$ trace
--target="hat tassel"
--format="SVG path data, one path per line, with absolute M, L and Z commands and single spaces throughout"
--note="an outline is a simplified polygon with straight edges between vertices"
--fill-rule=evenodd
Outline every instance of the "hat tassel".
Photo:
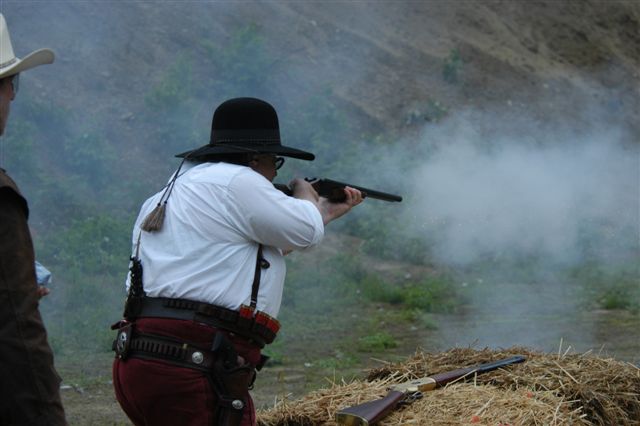
M 181 162 L 175 173 L 166 187 L 160 198 L 160 200 L 156 206 L 144 219 L 140 227 L 143 231 L 150 232 L 155 232 L 161 230 L 164 222 L 167 202 L 172 192 L 181 169 L 184 163 L 189 157 L 188 154 Z
M 159 231 L 162 227 L 164 221 L 167 201 L 162 202 L 159 202 L 156 206 L 145 218 L 141 225 L 141 230 L 148 232 L 152 232 Z

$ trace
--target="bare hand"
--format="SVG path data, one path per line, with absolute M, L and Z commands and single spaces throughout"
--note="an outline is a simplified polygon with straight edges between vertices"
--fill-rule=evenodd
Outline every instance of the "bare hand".
M 50 289 L 44 286 L 38 286 L 37 289 L 37 294 L 39 299 L 40 299 L 45 296 L 46 296 L 50 293 Z
M 329 200 L 323 197 L 320 198 L 319 207 L 321 214 L 322 214 L 325 225 L 331 221 L 341 217 L 363 201 L 363 197 L 361 191 L 347 186 L 344 189 L 346 199 L 342 202 L 338 203 L 329 201 Z
M 322 216 L 323 222 L 325 225 L 334 220 L 344 215 L 354 207 L 363 201 L 363 197 L 361 191 L 347 186 L 344 188 L 345 196 L 345 200 L 339 203 L 330 201 L 326 198 L 319 196 L 317 192 L 313 187 L 311 183 L 303 179 L 297 178 L 291 181 L 289 185 L 295 198 L 311 201 L 318 209 Z
M 293 197 L 300 199 L 304 199 L 312 202 L 317 205 L 320 197 L 310 182 L 300 178 L 295 178 L 290 182 L 289 187 L 292 189 Z

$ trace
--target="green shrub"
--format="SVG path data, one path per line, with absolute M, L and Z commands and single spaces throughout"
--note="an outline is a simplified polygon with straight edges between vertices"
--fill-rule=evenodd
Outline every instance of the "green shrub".
M 388 333 L 384 332 L 380 332 L 374 334 L 362 337 L 358 339 L 357 348 L 359 351 L 366 352 L 370 352 L 383 350 L 397 347 L 397 343 L 395 339 Z
M 66 229 L 51 230 L 44 239 L 38 241 L 37 254 L 44 264 L 56 267 L 56 265 L 65 265 L 63 269 L 67 275 L 77 274 L 125 275 L 131 246 L 130 240 L 131 226 L 130 221 L 119 220 L 105 214 L 72 221 L 71 225 Z
M 401 321 L 411 323 L 418 327 L 425 329 L 431 329 L 433 330 L 438 328 L 437 323 L 430 314 L 420 309 L 414 308 L 406 308 L 394 313 L 388 314 L 387 316 L 391 322 L 396 321 Z
M 407 285 L 404 289 L 403 294 L 403 302 L 407 307 L 419 309 L 428 312 L 452 312 L 460 303 L 460 297 L 456 292 L 453 280 L 445 276 L 440 276 L 426 279 L 420 282 Z
M 118 155 L 115 149 L 111 143 L 103 137 L 101 133 L 94 131 L 87 131 L 78 136 L 69 138 L 64 141 L 63 150 L 63 160 L 70 175 L 74 175 L 78 178 L 73 186 L 76 189 L 82 186 L 87 186 L 91 187 L 92 192 L 98 191 L 103 192 L 105 188 L 113 184 L 114 180 L 114 167 L 118 161 Z
M 640 311 L 640 264 L 634 262 L 623 265 L 607 265 L 591 262 L 573 268 L 569 274 L 570 279 L 582 289 L 585 305 L 606 309 L 623 309 L 635 312 Z
M 283 344 L 283 340 L 280 335 L 274 342 L 269 345 L 265 347 L 263 351 L 265 355 L 269 357 L 268 361 L 265 365 L 265 367 L 272 367 L 284 364 L 287 360 L 286 351 Z
M 217 44 L 205 39 L 200 43 L 206 53 L 206 57 L 211 58 L 211 65 L 218 72 L 213 74 L 211 78 L 220 94 L 223 98 L 240 96 L 240 94 L 262 92 L 260 89 L 268 85 L 266 78 L 271 74 L 274 58 L 269 55 L 260 27 L 254 23 L 250 23 L 241 27 L 236 28 L 225 43 Z
M 369 301 L 405 306 L 405 311 L 409 317 L 414 316 L 419 312 L 451 312 L 463 302 L 463 297 L 458 291 L 454 281 L 448 276 L 442 276 L 430 277 L 418 282 L 409 283 L 402 285 L 386 282 L 381 277 L 374 275 L 368 275 L 358 283 L 362 293 Z
M 352 355 L 339 352 L 336 356 L 328 357 L 317 360 L 313 363 L 316 367 L 324 369 L 337 369 L 341 370 L 347 368 L 356 366 L 360 362 L 356 357 Z
M 146 95 L 144 100 L 147 107 L 154 111 L 171 109 L 191 96 L 192 92 L 192 66 L 191 62 L 185 55 L 181 55 L 172 66 L 165 71 L 159 80 Z
M 458 82 L 459 78 L 460 70 L 462 66 L 462 60 L 458 49 L 452 49 L 446 59 L 444 60 L 442 74 L 444 79 L 447 83 L 454 84 Z
M 374 302 L 380 302 L 392 304 L 399 304 L 403 302 L 404 296 L 401 288 L 394 284 L 386 282 L 376 275 L 369 275 L 360 281 L 360 287 L 363 295 L 370 300 Z
M 631 298 L 631 289 L 625 286 L 613 286 L 603 290 L 600 295 L 599 304 L 602 308 L 609 310 L 616 309 L 630 309 L 634 308 L 634 302 Z
M 28 182 L 32 182 L 37 179 L 38 173 L 37 156 L 35 155 L 34 142 L 37 132 L 36 127 L 31 123 L 22 119 L 17 118 L 12 120 L 3 139 L 5 155 L 5 164 L 2 165 L 13 177 L 17 181 L 22 185 Z

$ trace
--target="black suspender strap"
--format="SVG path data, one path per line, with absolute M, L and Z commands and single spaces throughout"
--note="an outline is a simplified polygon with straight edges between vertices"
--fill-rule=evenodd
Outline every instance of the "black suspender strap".
M 268 261 L 264 259 L 263 254 L 263 245 L 259 244 L 256 263 L 255 271 L 252 286 L 250 305 L 251 308 L 255 309 L 257 305 L 257 299 L 259 290 L 261 274 L 261 269 L 267 269 L 271 266 Z

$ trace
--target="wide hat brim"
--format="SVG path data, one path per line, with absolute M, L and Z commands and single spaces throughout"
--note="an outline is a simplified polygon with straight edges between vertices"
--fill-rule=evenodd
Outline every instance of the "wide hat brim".
M 260 153 L 273 154 L 288 157 L 311 161 L 315 160 L 315 155 L 309 152 L 285 146 L 278 143 L 274 143 L 270 141 L 252 141 L 252 144 L 235 145 L 231 143 L 208 144 L 196 149 L 177 154 L 176 157 L 182 158 L 195 159 L 205 157 L 214 157 L 217 155 L 222 155 L 242 153 Z
M 35 51 L 20 59 L 16 57 L 14 59 L 4 66 L 0 66 L 0 78 L 8 77 L 40 65 L 49 64 L 53 63 L 55 56 L 53 51 L 47 48 L 43 48 Z
M 207 145 L 176 155 L 178 157 L 198 160 L 215 161 L 215 157 L 231 154 L 272 154 L 311 161 L 315 159 L 314 154 L 298 149 L 281 145 L 278 117 L 274 107 L 267 102 L 256 98 L 231 98 L 217 107 L 213 114 L 210 140 Z

